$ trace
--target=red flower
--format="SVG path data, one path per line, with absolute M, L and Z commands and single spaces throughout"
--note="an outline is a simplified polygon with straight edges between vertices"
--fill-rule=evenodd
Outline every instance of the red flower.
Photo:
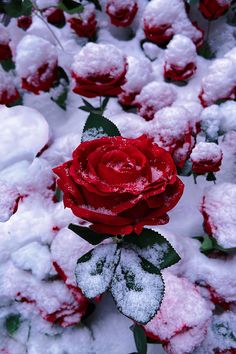
M 0 61 L 2 61 L 7 60 L 12 58 L 12 54 L 11 49 L 9 45 L 10 44 L 0 44 Z
M 74 93 L 90 98 L 98 96 L 115 96 L 122 92 L 121 86 L 126 82 L 125 77 L 127 69 L 127 65 L 126 60 L 121 51 L 112 45 L 108 45 L 89 43 L 81 50 L 75 59 L 75 61 L 72 66 L 72 76 L 75 81 L 75 85 L 73 89 Z
M 120 234 L 129 234 L 133 231 L 139 234 L 144 225 L 160 225 L 168 222 L 167 212 L 177 204 L 183 192 L 183 184 L 176 175 L 176 170 L 171 156 L 164 150 L 153 143 L 151 139 L 144 135 L 136 139 L 128 139 L 121 137 L 105 137 L 81 143 L 73 153 L 73 159 L 53 169 L 55 173 L 59 176 L 58 185 L 64 192 L 63 198 L 65 206 L 71 208 L 74 214 L 79 217 L 87 220 L 93 224 L 91 228 L 99 233 Z
M 75 31 L 78 36 L 83 37 L 90 38 L 94 37 L 95 33 L 96 33 L 97 25 L 95 9 L 93 4 L 88 4 L 90 5 L 85 6 L 83 13 L 81 13 L 79 17 L 71 17 L 68 21 L 70 24 L 71 28 Z
M 137 13 L 138 9 L 137 1 L 136 0 L 132 0 L 124 1 L 119 2 L 115 0 L 108 0 L 107 3 L 106 8 L 106 12 L 110 18 L 112 24 L 116 26 L 124 27 L 128 27 L 133 21 Z
M 52 86 L 56 79 L 57 75 L 57 65 L 55 65 L 52 69 L 47 62 L 46 64 L 43 64 L 40 68 L 39 67 L 35 73 L 25 78 L 22 78 L 22 88 L 34 93 L 34 94 L 38 95 L 40 91 L 48 91 Z
M 207 20 L 215 20 L 217 19 L 226 13 L 230 6 L 230 1 L 208 0 L 200 0 L 199 9 L 199 10 L 202 14 Z
M 0 104 L 6 105 L 10 105 L 16 101 L 20 96 L 18 90 L 16 89 L 12 92 L 8 92 L 8 90 L 7 89 L 0 92 Z
M 168 79 L 175 81 L 183 81 L 188 79 L 191 77 L 192 77 L 196 70 L 196 66 L 195 63 L 191 63 L 187 64 L 184 68 L 179 67 L 176 65 L 172 65 L 165 63 L 164 70 L 164 76 L 167 80 Z
M 30 16 L 20 16 L 17 20 L 17 26 L 22 29 L 26 31 L 31 25 L 32 23 L 32 17 Z
M 217 144 L 213 143 L 207 143 L 201 142 L 196 145 L 191 154 L 192 167 L 192 171 L 195 173 L 199 174 L 203 174 L 211 172 L 215 172 L 219 171 L 221 164 L 223 156 L 222 152 L 220 148 Z
M 168 43 L 172 38 L 174 34 L 171 24 L 166 24 L 158 26 L 154 26 L 144 19 L 144 30 L 146 38 L 155 43 L 158 45 L 164 45 Z
M 48 22 L 53 25 L 59 26 L 61 25 L 62 27 L 65 23 L 65 19 L 64 12 L 60 9 L 52 7 L 47 9 L 42 13 L 46 16 Z

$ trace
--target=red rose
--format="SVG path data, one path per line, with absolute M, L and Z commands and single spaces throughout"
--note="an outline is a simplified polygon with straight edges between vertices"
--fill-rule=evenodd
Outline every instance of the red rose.
M 30 16 L 20 16 L 17 20 L 17 26 L 22 29 L 26 31 L 31 25 L 32 23 L 32 17 Z
M 94 37 L 95 33 L 96 33 L 97 25 L 96 17 L 95 8 L 93 4 L 87 4 L 89 5 L 85 6 L 84 11 L 78 16 L 80 17 L 72 17 L 68 19 L 68 21 L 71 27 L 76 33 L 79 37 L 85 37 L 90 39 L 90 38 Z
M 158 45 L 164 45 L 168 43 L 172 38 L 174 34 L 171 24 L 165 24 L 157 26 L 152 25 L 146 21 L 144 18 L 144 31 L 146 38 L 155 43 Z
M 207 20 L 215 20 L 226 13 L 230 6 L 230 1 L 224 0 L 225 1 L 213 0 L 200 0 L 199 9 L 199 10 L 202 14 Z
M 194 148 L 191 154 L 192 167 L 192 171 L 195 173 L 199 174 L 203 174 L 211 172 L 215 172 L 219 171 L 221 164 L 223 156 L 222 152 L 220 148 L 217 144 L 213 143 L 211 143 L 199 142 Z
M 151 139 L 144 135 L 136 139 L 128 139 L 121 137 L 105 137 L 81 143 L 73 153 L 73 159 L 55 168 L 54 172 L 59 176 L 58 184 L 65 194 L 63 198 L 65 207 L 70 207 L 75 215 L 87 220 L 93 224 L 91 228 L 99 233 L 120 234 L 129 234 L 134 231 L 138 234 L 142 231 L 144 225 L 160 225 L 168 222 L 167 212 L 177 204 L 183 192 L 183 184 L 176 175 L 175 165 L 170 155 L 164 150 L 153 143 Z
M 115 96 L 122 92 L 121 86 L 125 83 L 125 77 L 127 69 L 127 64 L 126 59 L 121 51 L 113 45 L 107 44 L 106 45 L 102 44 L 88 43 L 79 53 L 75 58 L 74 62 L 72 65 L 72 74 L 75 84 L 73 91 L 77 94 L 90 98 L 98 96 Z
M 65 17 L 64 13 L 61 9 L 55 8 L 51 7 L 53 8 L 50 8 L 46 9 L 43 13 L 46 17 L 48 22 L 53 25 L 59 25 L 63 26 L 65 23 Z
M 110 18 L 112 24 L 116 26 L 124 27 L 128 27 L 133 21 L 137 13 L 138 9 L 137 1 L 136 0 L 132 0 L 124 1 L 119 2 L 115 0 L 108 0 L 107 3 L 106 8 L 106 12 Z
M 12 54 L 11 49 L 9 45 L 10 44 L 0 44 L 0 61 L 2 61 L 7 60 L 12 58 Z
M 20 96 L 18 90 L 16 89 L 12 92 L 8 92 L 7 89 L 0 92 L 0 104 L 6 105 L 10 105 L 16 101 Z
M 167 80 L 168 79 L 175 81 L 183 81 L 188 79 L 191 77 L 192 77 L 196 70 L 196 66 L 195 63 L 191 63 L 187 64 L 184 68 L 181 68 L 176 65 L 170 65 L 166 63 L 164 67 L 164 76 Z
M 14 79 L 11 75 L 0 68 L 0 80 L 1 84 L 0 91 L 0 104 L 6 105 L 10 105 L 11 104 L 19 98 L 19 93 L 15 86 Z
M 48 63 L 47 63 L 38 68 L 35 73 L 25 78 L 22 78 L 22 88 L 34 93 L 34 94 L 38 95 L 40 91 L 48 91 L 52 86 L 56 79 L 57 75 L 57 64 L 53 67 L 54 68 L 50 67 Z

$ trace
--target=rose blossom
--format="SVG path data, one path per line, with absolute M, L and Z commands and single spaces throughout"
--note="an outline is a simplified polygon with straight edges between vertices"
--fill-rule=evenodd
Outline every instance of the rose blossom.
M 89 43 L 80 50 L 80 51 L 74 58 L 74 62 L 72 65 L 72 75 L 75 84 L 73 90 L 76 93 L 89 98 L 100 96 L 116 96 L 122 91 L 121 87 L 125 82 L 125 77 L 127 69 L 127 65 L 126 58 L 120 50 L 111 44 L 101 44 Z
M 58 185 L 64 193 L 63 199 L 65 207 L 71 208 L 74 214 L 79 217 L 87 220 L 93 224 L 91 228 L 96 232 L 114 234 L 129 234 L 134 231 L 138 234 L 142 231 L 144 225 L 160 225 L 168 222 L 167 212 L 177 204 L 183 192 L 183 184 L 177 176 L 175 166 L 170 154 L 154 143 L 146 135 L 133 139 L 128 139 L 121 137 L 105 137 L 81 143 L 73 153 L 73 159 L 55 168 L 54 172 L 59 176 Z
M 199 142 L 194 148 L 190 156 L 192 163 L 192 171 L 198 174 L 203 174 L 211 172 L 215 172 L 219 171 L 223 156 L 221 148 L 217 145 L 218 144 L 213 143 Z
M 216 20 L 218 18 L 226 13 L 230 6 L 231 1 L 229 0 L 200 0 L 199 6 L 199 10 L 202 14 L 207 20 Z
M 23 88 L 36 94 L 39 94 L 40 91 L 48 91 L 52 86 L 56 78 L 57 70 L 57 56 L 55 48 L 51 43 L 42 38 L 32 35 L 26 35 L 20 42 L 17 47 L 16 64 L 16 69 L 17 73 L 21 78 Z
M 175 81 L 179 81 L 186 80 L 193 76 L 196 70 L 196 56 L 197 58 L 196 48 L 192 41 L 188 37 L 181 35 L 175 35 L 174 37 L 168 45 L 165 54 L 164 77 L 171 80 Z
M 43 11 L 43 13 L 46 17 L 48 22 L 49 23 L 56 26 L 65 24 L 65 17 L 64 13 L 61 9 L 53 7 L 51 7 Z
M 128 27 L 133 21 L 137 13 L 138 9 L 138 5 L 136 0 L 124 0 L 120 1 L 114 0 L 108 0 L 106 6 L 106 12 L 110 18 L 112 24 L 116 26 L 124 27 Z
M 10 73 L 5 72 L 0 66 L 0 104 L 9 105 L 13 103 L 15 101 L 20 97 L 19 94 L 18 90 L 16 88 L 13 78 Z
M 97 26 L 95 8 L 93 4 L 89 4 L 84 7 L 84 11 L 78 16 L 74 16 L 68 19 L 68 23 L 69 23 L 71 27 L 79 37 L 82 37 L 91 38 L 95 35 Z
M 32 22 L 32 17 L 30 16 L 20 16 L 17 20 L 17 26 L 25 31 L 31 26 Z

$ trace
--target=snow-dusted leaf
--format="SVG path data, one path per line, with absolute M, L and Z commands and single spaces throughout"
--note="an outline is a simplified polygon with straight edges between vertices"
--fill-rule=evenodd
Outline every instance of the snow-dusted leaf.
M 105 292 L 109 288 L 116 266 L 119 261 L 120 253 L 117 244 L 113 243 L 111 244 L 107 244 L 99 245 L 95 248 L 84 255 L 78 260 L 75 271 L 76 280 L 79 287 L 87 298 L 93 298 Z
M 125 242 L 133 244 L 134 249 L 140 256 L 144 258 L 150 262 L 156 267 L 163 269 L 168 267 L 176 263 L 181 259 L 167 239 L 157 232 L 150 229 L 145 228 L 139 236 L 132 234 L 126 237 L 125 238 Z
M 120 136 L 120 133 L 118 129 L 114 123 L 113 123 L 108 119 L 100 115 L 91 112 L 86 122 L 83 130 L 82 141 L 94 140 L 95 139 L 100 138 L 104 136 Z
M 78 225 L 72 224 L 71 224 L 67 227 L 71 230 L 86 241 L 93 245 L 97 245 L 103 241 L 103 240 L 112 236 L 113 235 L 110 235 L 98 234 L 89 228 L 87 227 L 83 227 Z
M 9 315 L 6 319 L 5 325 L 7 332 L 11 335 L 15 333 L 18 329 L 20 327 L 21 317 L 19 314 L 11 314 L 13 315 Z
M 120 257 L 120 261 L 115 271 L 111 285 L 111 292 L 114 299 L 120 312 L 126 316 L 141 324 L 145 324 L 153 318 L 157 312 L 161 304 L 164 293 L 164 282 L 158 269 L 151 264 L 151 268 L 147 266 L 149 262 L 143 259 L 133 250 L 129 248 L 122 248 Z

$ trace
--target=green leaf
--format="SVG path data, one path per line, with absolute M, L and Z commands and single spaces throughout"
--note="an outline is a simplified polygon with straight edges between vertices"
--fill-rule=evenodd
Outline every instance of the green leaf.
M 91 299 L 105 292 L 109 287 L 113 277 L 115 269 L 119 261 L 120 254 L 120 250 L 117 244 L 113 243 L 108 244 L 103 244 L 99 245 L 78 259 L 76 267 L 75 272 L 76 279 L 78 286 L 86 297 Z
M 8 60 L 1 61 L 1 65 L 4 70 L 8 72 L 9 71 L 15 69 L 15 64 L 12 59 L 8 59 Z
M 4 7 L 5 12 L 8 16 L 18 18 L 16 17 L 24 16 L 22 15 L 27 16 L 31 15 L 32 11 L 32 2 L 29 0 L 11 0 L 5 4 Z
M 164 283 L 159 270 L 155 267 L 155 272 L 152 271 L 154 266 L 153 264 L 151 268 L 147 267 L 147 261 L 144 263 L 141 257 L 131 248 L 123 247 L 121 249 L 120 260 L 115 270 L 114 276 L 113 276 L 110 289 L 115 302 L 119 311 L 126 316 L 139 323 L 145 324 L 151 320 L 156 314 L 161 305 L 164 294 Z
M 90 113 L 86 122 L 83 130 L 82 141 L 92 140 L 105 136 L 119 136 L 121 135 L 118 129 L 114 123 L 113 123 L 108 119 L 100 115 L 94 113 Z
M 211 239 L 209 236 L 205 236 L 201 245 L 200 251 L 201 250 L 203 252 L 209 251 L 214 249 L 214 244 L 212 236 Z
M 162 269 L 169 267 L 176 263 L 180 261 L 180 257 L 166 238 L 164 237 L 156 231 L 149 229 L 144 228 L 142 232 L 139 236 L 133 233 L 129 235 L 124 238 L 124 242 L 137 246 L 136 251 L 139 255 L 152 263 L 153 265 Z
M 205 41 L 202 46 L 198 49 L 198 55 L 199 55 L 206 59 L 211 59 L 215 58 L 215 54 L 212 50 L 208 42 L 206 41 Z
M 200 0 L 188 0 L 188 3 L 191 5 L 197 4 L 199 1 Z
M 232 248 L 225 248 L 219 245 L 216 240 L 213 236 L 206 235 L 198 237 L 193 237 L 201 242 L 200 251 L 203 253 L 207 255 L 208 253 L 216 251 L 219 251 L 226 254 L 234 254 L 236 251 L 236 247 Z
M 58 6 L 58 8 L 59 8 L 68 13 L 72 15 L 73 14 L 78 14 L 83 12 L 84 8 L 85 7 L 81 4 L 72 0 L 61 0 Z
M 206 180 L 209 181 L 214 181 L 215 183 L 216 179 L 215 174 L 213 172 L 209 172 L 207 175 Z
M 5 325 L 7 332 L 11 335 L 12 335 L 17 331 L 20 326 L 21 320 L 21 316 L 17 314 L 14 314 L 10 315 L 6 318 Z
M 178 168 L 177 166 L 178 174 L 178 175 L 183 176 L 190 176 L 192 173 L 192 163 L 190 159 L 188 159 L 185 163 L 183 167 L 182 168 Z
M 84 106 L 80 106 L 79 109 L 80 109 L 87 112 L 96 114 L 100 116 L 102 116 L 108 103 L 109 99 L 109 97 L 105 97 L 100 107 L 95 107 L 86 100 L 82 98 L 82 100 L 84 104 Z
M 109 234 L 103 235 L 105 234 L 99 234 L 87 227 L 83 227 L 78 225 L 73 224 L 69 224 L 68 228 L 71 230 L 86 241 L 93 245 L 97 245 L 103 241 L 103 240 L 114 236 L 112 235 L 107 235 Z
M 133 333 L 136 346 L 138 354 L 146 354 L 147 352 L 147 340 L 146 336 L 145 331 L 142 327 L 137 324 L 133 326 Z

